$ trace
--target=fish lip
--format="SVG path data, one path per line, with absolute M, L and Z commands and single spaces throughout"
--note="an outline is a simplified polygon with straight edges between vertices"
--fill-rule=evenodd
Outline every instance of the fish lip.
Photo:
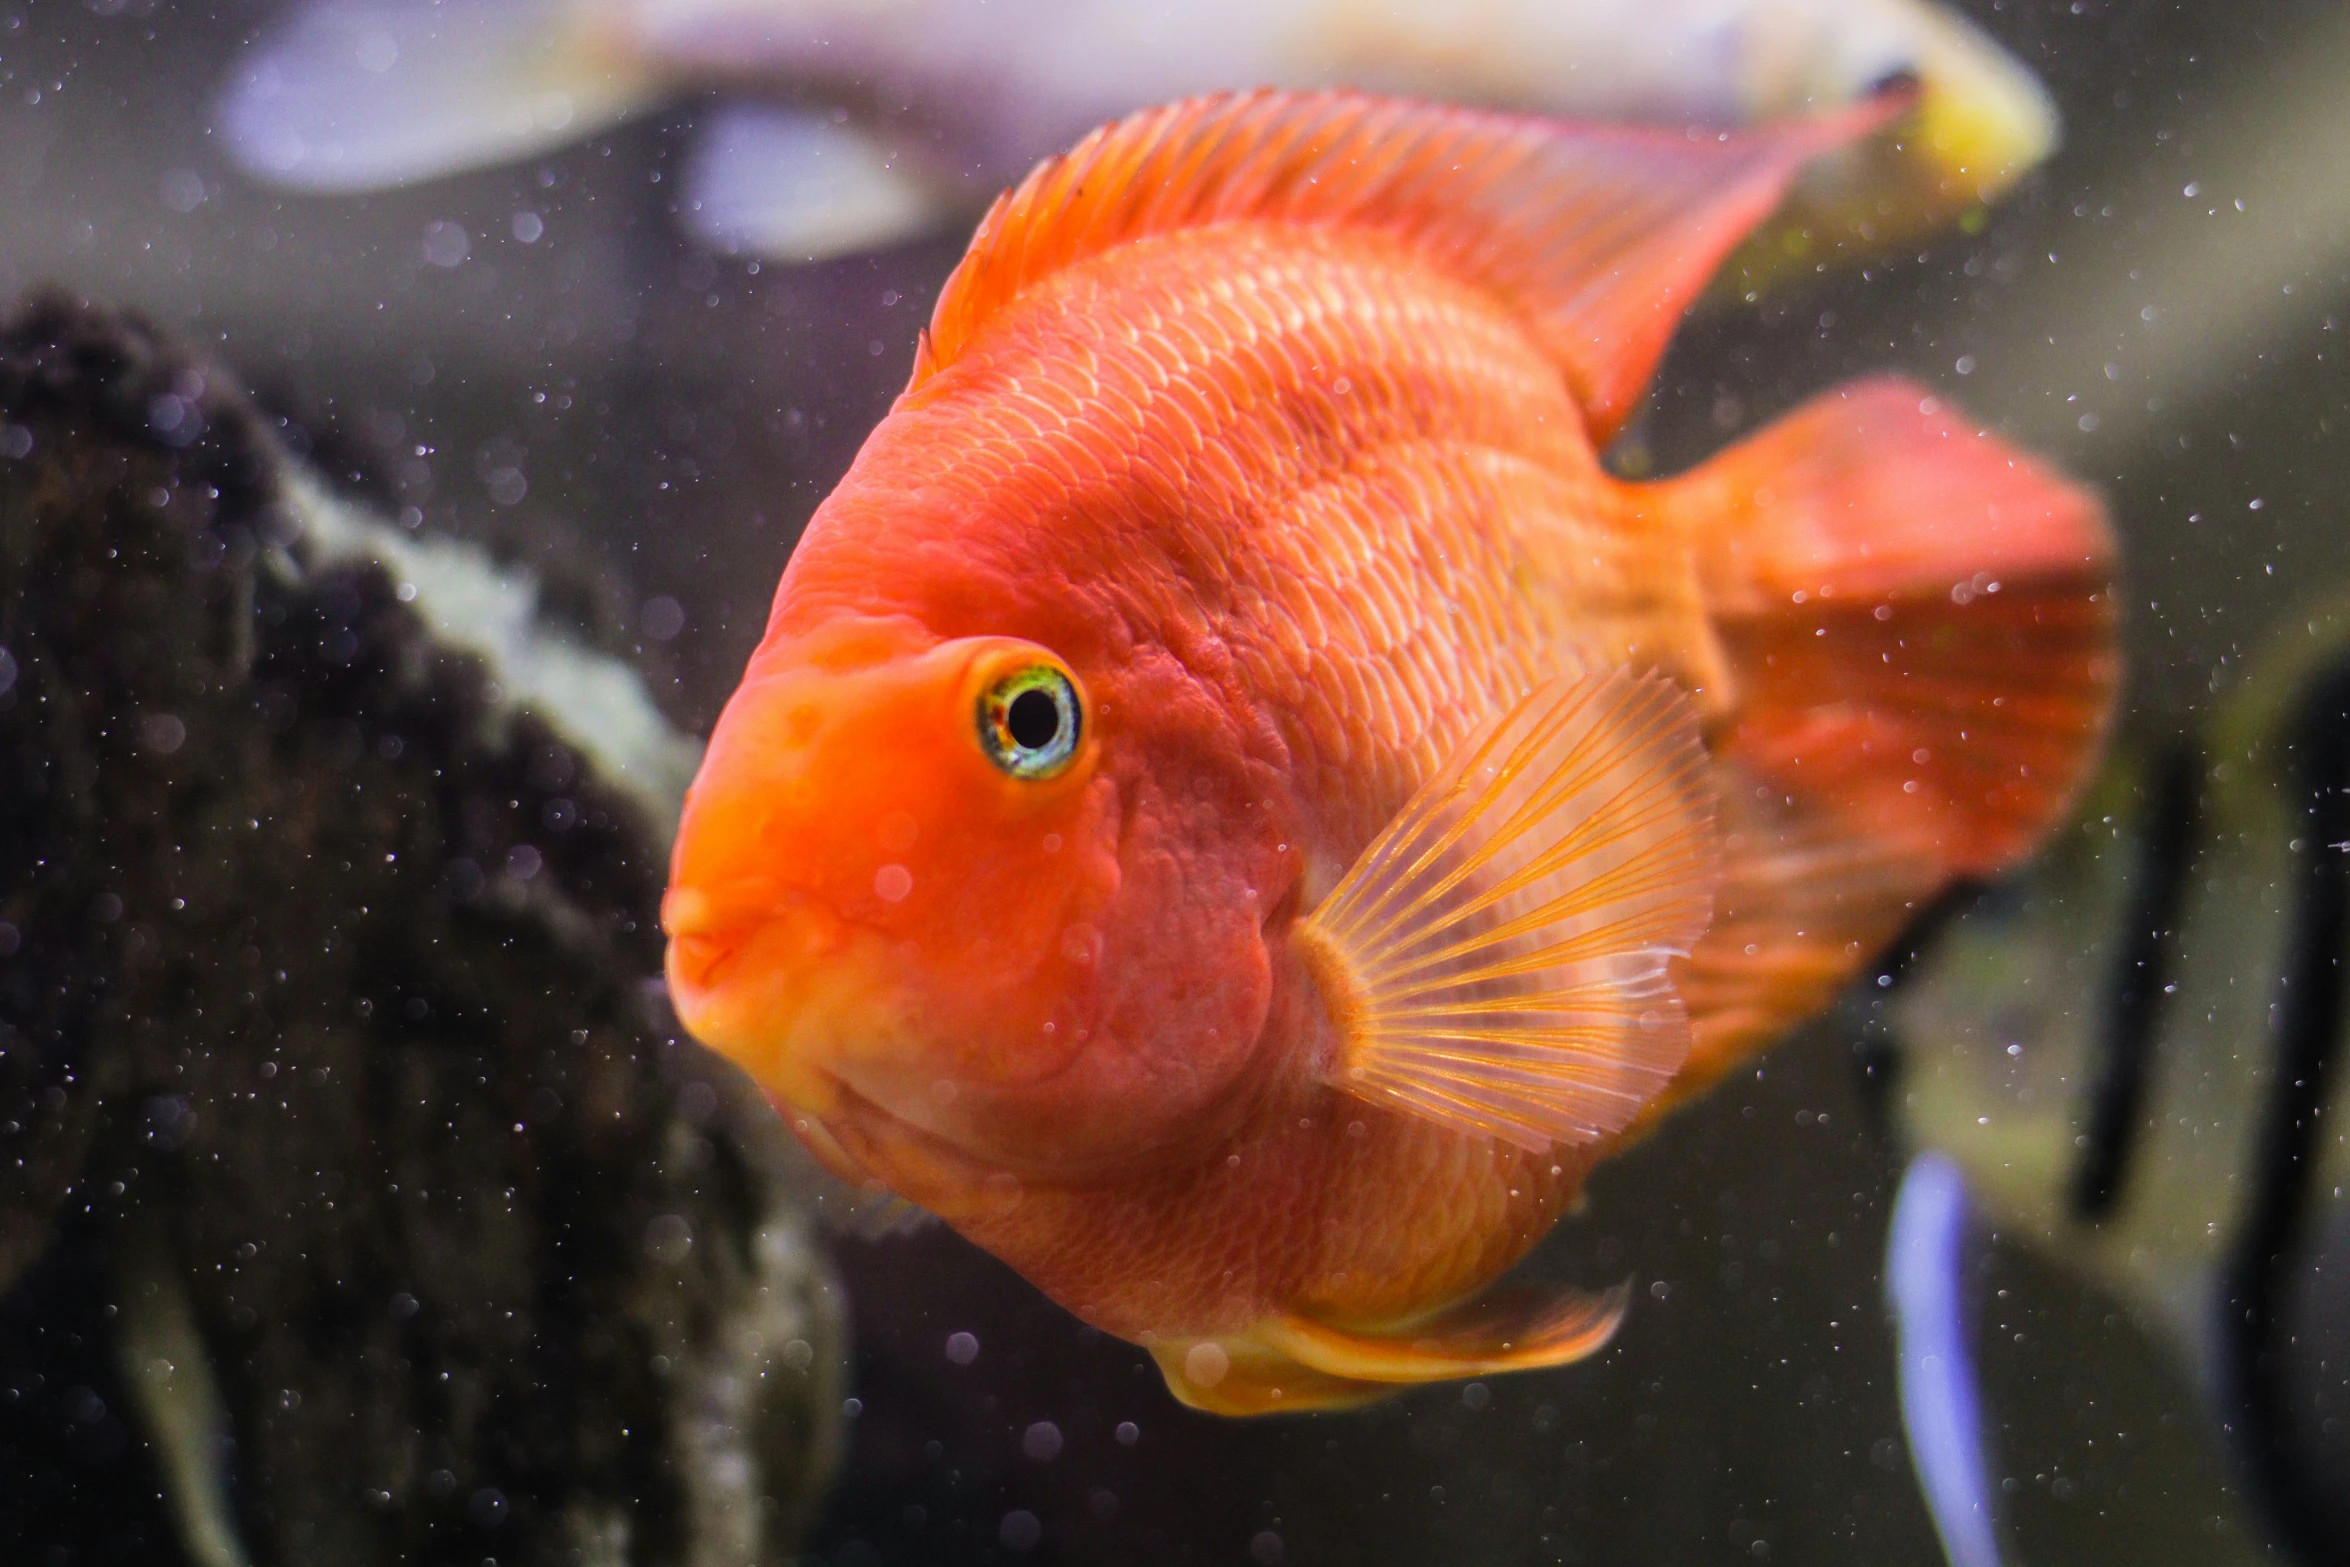
M 746 876 L 714 885 L 672 885 L 661 900 L 660 921 L 673 955 L 686 954 L 697 960 L 697 983 L 710 986 L 761 930 L 812 910 L 833 913 L 803 890 L 772 878 Z
M 666 968 L 674 994 L 708 994 L 724 987 L 728 970 L 735 964 L 761 924 L 757 918 L 725 917 L 715 912 L 707 895 L 695 888 L 672 888 L 663 898 L 660 921 L 667 936 Z
M 758 991 L 759 975 L 745 972 L 744 963 L 759 951 L 761 934 L 813 917 L 835 936 L 846 926 L 828 907 L 801 890 L 769 878 L 741 878 L 713 885 L 673 885 L 662 899 L 661 921 L 668 938 L 663 963 L 672 1003 L 686 1030 L 702 1043 L 729 1055 L 739 1043 L 736 1012 L 744 993 Z

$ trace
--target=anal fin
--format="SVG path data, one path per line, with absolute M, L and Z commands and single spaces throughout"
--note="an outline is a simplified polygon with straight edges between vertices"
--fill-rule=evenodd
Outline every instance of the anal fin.
M 1496 1291 L 1409 1326 L 1373 1330 L 1341 1328 L 1301 1314 L 1282 1313 L 1254 1325 L 1245 1335 L 1152 1346 L 1172 1392 L 1185 1403 L 1214 1413 L 1241 1415 L 1351 1407 L 1390 1395 L 1403 1386 L 1549 1368 L 1583 1359 L 1607 1345 L 1628 1306 L 1628 1287 L 1619 1286 L 1597 1294 L 1521 1288 Z

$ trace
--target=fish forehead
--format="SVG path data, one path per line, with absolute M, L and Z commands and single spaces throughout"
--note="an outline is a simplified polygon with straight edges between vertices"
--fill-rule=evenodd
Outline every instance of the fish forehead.
M 1337 801 L 1355 840 L 1396 807 L 1445 746 L 1500 698 L 1568 662 L 1673 661 L 1701 627 L 1685 566 L 1626 521 L 1618 490 L 1601 473 L 1563 378 L 1501 306 L 1372 236 L 1235 223 L 1126 245 L 1055 275 L 1008 305 L 957 361 L 904 399 L 811 527 L 785 581 L 785 619 L 838 611 L 912 613 L 945 635 L 1004 630 L 1054 640 L 1033 618 L 1080 611 L 1121 647 L 1161 647 L 1276 727 L 1309 796 Z

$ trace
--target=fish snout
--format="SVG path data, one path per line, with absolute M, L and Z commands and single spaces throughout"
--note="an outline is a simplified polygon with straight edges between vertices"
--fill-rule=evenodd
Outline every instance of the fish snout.
M 772 1062 L 811 989 L 812 978 L 837 962 L 849 936 L 840 920 L 820 904 L 796 890 L 764 880 L 712 885 L 673 885 L 662 903 L 662 924 L 669 939 L 666 966 L 671 999 L 681 1022 L 698 1040 L 757 1073 Z
M 744 928 L 739 920 L 730 920 L 719 901 L 698 887 L 671 887 L 663 898 L 660 919 L 669 944 L 667 962 L 672 990 L 708 991 L 715 983 L 728 958 L 738 951 Z

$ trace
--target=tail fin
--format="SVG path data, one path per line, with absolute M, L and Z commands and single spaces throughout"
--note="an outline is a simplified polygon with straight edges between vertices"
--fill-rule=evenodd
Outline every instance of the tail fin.
M 1947 880 L 1997 873 L 2028 851 L 2060 817 L 2100 750 L 2118 680 L 2110 536 L 2097 500 L 2031 458 L 1961 420 L 1926 388 L 1884 377 L 1832 391 L 1683 477 L 1653 488 L 1656 509 L 1688 539 L 1735 679 L 1735 719 L 1715 743 L 1723 774 L 1724 878 L 1716 923 L 1680 969 L 1695 1036 L 1690 1063 L 1668 1097 L 1680 1099 L 1724 1071 L 1742 1052 L 1816 1009 Z
M 221 99 L 217 118 L 233 157 L 249 174 L 276 185 L 315 192 L 350 192 L 386 187 L 511 161 L 591 135 L 650 107 L 664 87 L 643 62 L 598 36 L 577 0 L 476 0 L 444 5 L 411 0 L 315 0 L 299 6 L 244 57 Z

